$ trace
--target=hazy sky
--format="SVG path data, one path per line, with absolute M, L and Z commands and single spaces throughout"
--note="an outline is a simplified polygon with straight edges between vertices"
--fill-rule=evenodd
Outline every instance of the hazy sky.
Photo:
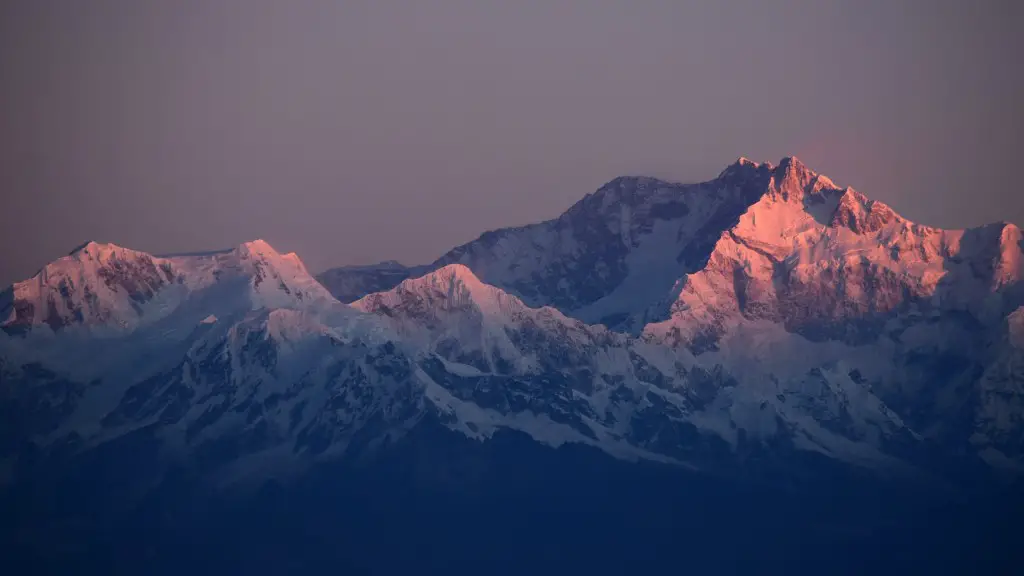
M 704 0 L 369 0 L 3 1 L 0 8 L 0 284 L 20 279 L 89 238 L 154 252 L 221 248 L 261 236 L 282 251 L 297 251 L 311 269 L 394 258 L 409 263 L 426 262 L 485 230 L 547 219 L 618 174 L 645 174 L 683 181 L 708 180 L 739 155 L 774 162 L 791 153 L 842 185 L 849 184 L 922 223 L 959 228 L 1000 219 L 1023 223 L 1024 48 L 1020 39 L 1024 2 L 944 0 Z

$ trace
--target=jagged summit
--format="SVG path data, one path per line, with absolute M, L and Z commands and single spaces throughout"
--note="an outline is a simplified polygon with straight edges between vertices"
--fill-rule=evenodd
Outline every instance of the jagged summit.
M 858 230 L 878 226 L 879 219 L 888 221 L 883 204 L 861 200 L 850 188 L 838 188 L 832 180 L 811 170 L 793 155 L 775 164 L 740 158 L 712 180 L 685 185 L 645 176 L 628 175 L 614 178 L 572 205 L 565 213 L 547 222 L 486 232 L 476 240 L 453 249 L 429 265 L 410 267 L 382 264 L 369 267 L 346 267 L 329 270 L 318 277 L 340 301 L 352 302 L 369 293 L 386 291 L 404 280 L 453 263 L 465 264 L 480 280 L 516 296 L 529 306 L 549 305 L 586 322 L 606 324 L 620 330 L 637 332 L 648 322 L 666 318 L 680 279 L 704 267 L 721 235 L 740 227 L 746 236 L 775 238 L 771 242 L 789 242 L 803 231 L 840 227 Z M 849 189 L 850 198 L 837 216 L 842 197 Z
M 725 185 L 738 177 L 771 177 L 766 183 L 765 193 L 773 186 L 783 188 L 789 185 L 804 188 L 816 180 L 819 187 L 835 187 L 830 179 L 813 171 L 795 156 L 788 156 L 781 159 L 777 165 L 767 162 L 757 162 L 742 156 L 720 172 L 716 179 L 708 182 L 722 181 Z M 637 192 L 649 194 L 659 189 L 665 188 L 681 190 L 701 183 L 680 183 L 643 175 L 622 175 L 612 179 L 598 188 L 596 192 L 587 195 L 577 204 L 581 204 L 592 195 L 606 198 L 609 194 L 620 197 L 614 199 L 630 201 L 634 200 Z
M 851 188 L 847 188 L 844 192 L 828 224 L 833 227 L 842 226 L 858 234 L 876 232 L 887 225 L 905 221 L 888 206 L 878 201 L 872 200 Z
M 782 159 L 777 167 L 772 170 L 772 176 L 765 194 L 778 195 L 787 200 L 791 195 L 795 199 L 801 199 L 806 195 L 815 195 L 823 191 L 832 191 L 837 190 L 836 185 L 828 178 L 813 171 L 793 155 Z
M 234 251 L 243 257 L 257 258 L 293 269 L 297 272 L 304 275 L 309 273 L 304 263 L 298 255 L 294 252 L 283 254 L 279 252 L 265 240 L 261 239 L 245 242 L 238 246 Z
M 778 168 L 785 171 L 808 171 L 808 169 L 804 163 L 800 159 L 794 155 L 790 155 L 782 158 L 778 164 Z
M 793 158 L 787 158 L 773 171 L 766 193 L 744 211 L 735 225 L 727 228 L 715 243 L 704 267 L 680 281 L 670 320 L 648 324 L 643 331 L 652 337 L 703 349 L 720 336 L 754 320 L 783 321 L 787 330 L 818 338 L 830 337 L 857 342 L 876 333 L 852 327 L 856 323 L 883 323 L 901 310 L 917 305 L 970 311 L 981 322 L 999 321 L 984 309 L 1002 310 L 1013 306 L 1021 290 L 1005 288 L 1019 283 L 1024 271 L 1019 261 L 1022 247 L 1009 227 L 987 226 L 964 230 L 944 230 L 913 224 L 888 206 L 849 187 L 841 188 Z
M 46 325 L 54 332 L 73 326 L 81 326 L 93 330 L 132 330 L 165 317 L 192 299 L 202 301 L 202 317 L 209 315 L 221 316 L 240 306 L 298 308 L 313 305 L 328 305 L 335 300 L 309 273 L 296 253 L 280 254 L 264 240 L 254 240 L 240 245 L 234 249 L 181 255 L 155 256 L 108 243 L 86 242 L 66 256 L 49 263 L 32 278 L 16 283 L 6 290 L 0 320 L 5 331 L 23 333 Z

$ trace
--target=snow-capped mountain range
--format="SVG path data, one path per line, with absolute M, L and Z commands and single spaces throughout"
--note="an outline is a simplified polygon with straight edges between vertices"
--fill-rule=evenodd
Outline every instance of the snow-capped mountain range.
M 92 241 L 0 293 L 0 473 L 8 480 L 30 472 L 38 462 L 93 450 L 143 429 L 153 432 L 167 462 L 189 460 L 225 481 L 287 475 L 326 459 L 353 457 L 386 447 L 429 420 L 482 443 L 504 430 L 523 432 L 542 445 L 582 444 L 621 459 L 655 461 L 718 474 L 738 470 L 797 475 L 806 459 L 823 459 L 883 476 L 947 478 L 949 470 L 974 467 L 1012 477 L 1024 470 L 1024 238 L 1013 224 L 1000 223 L 967 230 L 942 230 L 911 223 L 888 207 L 786 158 L 777 166 L 740 159 L 709 182 L 683 185 L 636 177 L 616 178 L 552 221 L 486 233 L 425 266 L 405 267 L 397 263 L 333 269 L 313 278 L 295 254 L 280 254 L 262 240 L 220 252 L 157 256 Z

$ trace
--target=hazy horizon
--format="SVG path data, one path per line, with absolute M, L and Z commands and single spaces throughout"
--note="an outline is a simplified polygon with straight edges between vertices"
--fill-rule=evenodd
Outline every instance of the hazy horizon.
M 682 182 L 708 180 L 740 156 L 772 164 L 791 154 L 842 186 L 849 185 L 922 224 L 958 229 L 1004 219 L 1024 226 L 1024 195 L 1016 190 L 1016 158 L 1024 149 L 1024 72 L 1013 55 L 1024 51 L 1014 26 L 1024 15 L 1024 5 L 1000 0 L 966 3 L 944 0 L 838 2 L 732 0 L 691 6 L 671 2 L 614 0 L 498 3 L 445 0 L 427 4 L 406 0 L 323 2 L 224 1 L 43 3 L 17 0 L 0 5 L 0 187 L 5 195 L 0 228 L 0 286 L 25 278 L 86 240 L 104 241 L 157 254 L 221 249 L 260 237 L 282 252 L 297 252 L 311 270 L 389 260 L 419 265 L 490 229 L 548 220 L 617 175 L 644 175 Z

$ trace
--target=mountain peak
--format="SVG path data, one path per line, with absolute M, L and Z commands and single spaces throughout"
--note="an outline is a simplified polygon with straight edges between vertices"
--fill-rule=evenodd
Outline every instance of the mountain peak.
M 43 323 L 56 331 L 73 324 L 130 326 L 137 321 L 141 313 L 141 307 L 175 279 L 175 271 L 170 263 L 147 254 L 115 245 L 90 241 L 81 245 L 65 256 L 47 264 L 33 277 L 14 284 L 10 290 L 11 305 L 0 322 L 6 329 L 26 330 Z
M 418 301 L 440 310 L 462 309 L 472 307 L 487 315 L 507 313 L 524 307 L 523 303 L 516 297 L 505 292 L 499 288 L 482 282 L 467 265 L 459 263 L 446 265 L 421 277 L 403 280 L 396 288 L 388 291 L 370 294 L 351 305 L 364 311 L 375 311 L 383 307 L 392 308 L 404 302 Z
M 244 255 L 277 256 L 281 256 L 269 243 L 262 239 L 257 239 L 243 243 L 236 249 Z
M 453 263 L 442 267 L 428 275 L 434 275 L 443 278 L 470 284 L 483 284 L 467 265 L 459 263 Z
M 459 263 L 452 263 L 444 266 L 436 270 L 417 278 L 407 279 L 399 285 L 409 291 L 438 290 L 447 293 L 449 298 L 453 298 L 457 293 L 464 292 L 474 300 L 479 300 L 482 296 L 486 299 L 485 294 L 497 289 L 482 282 L 467 265 Z
M 780 199 L 785 202 L 792 201 L 805 201 L 807 197 L 817 197 L 823 194 L 831 197 L 840 193 L 840 188 L 829 178 L 810 169 L 795 156 L 789 156 L 782 159 L 778 166 L 773 169 L 768 186 L 767 195 L 774 199 Z
M 733 163 L 726 167 L 726 171 L 730 168 L 759 168 L 766 167 L 773 170 L 776 168 L 769 162 L 758 162 L 744 156 L 739 156 Z
M 112 243 L 105 243 L 94 241 L 88 241 L 78 246 L 68 253 L 68 258 L 79 259 L 83 257 L 104 261 L 115 255 L 140 255 L 144 253 L 117 245 Z
M 782 187 L 789 183 L 797 185 L 801 188 L 817 174 L 812 171 L 795 156 L 790 156 L 782 159 L 773 172 L 773 179 L 778 186 Z
M 54 332 L 73 325 L 85 325 L 92 329 L 108 328 L 132 330 L 159 320 L 190 298 L 202 299 L 213 293 L 223 294 L 230 307 L 249 304 L 253 308 L 300 308 L 329 306 L 336 301 L 310 274 L 296 253 L 280 254 L 264 240 L 258 239 L 239 245 L 236 249 L 159 257 L 111 244 L 92 241 L 82 244 L 69 254 L 46 265 L 33 277 L 15 284 L 4 294 L 0 323 L 6 330 L 29 331 L 38 325 L 48 325 Z M 159 294 L 163 294 L 157 304 L 149 305 Z M 242 290 L 229 295 L 224 290 Z M 203 308 L 215 300 L 204 300 Z M 212 311 L 203 309 L 203 317 Z
M 100 243 L 92 240 L 89 240 L 77 246 L 71 250 L 68 254 L 69 256 L 73 256 L 78 253 L 90 250 L 91 249 L 96 249 L 104 245 Z
M 846 188 L 843 194 L 829 224 L 833 227 L 845 227 L 858 234 L 873 232 L 877 231 L 888 224 L 901 218 L 893 210 L 883 203 L 872 200 L 851 188 Z
M 767 168 L 773 171 L 775 167 L 768 163 L 762 163 L 756 162 L 746 157 L 741 156 L 722 170 L 716 178 L 721 179 L 737 173 L 749 173 L 763 168 Z
M 807 170 L 806 165 L 795 156 L 791 155 L 781 159 L 778 168 L 785 170 Z
M 239 256 L 261 260 L 291 269 L 300 274 L 305 275 L 309 273 L 304 263 L 298 255 L 294 252 L 283 254 L 279 252 L 266 241 L 262 239 L 257 239 L 252 241 L 246 242 L 238 246 L 235 251 Z

